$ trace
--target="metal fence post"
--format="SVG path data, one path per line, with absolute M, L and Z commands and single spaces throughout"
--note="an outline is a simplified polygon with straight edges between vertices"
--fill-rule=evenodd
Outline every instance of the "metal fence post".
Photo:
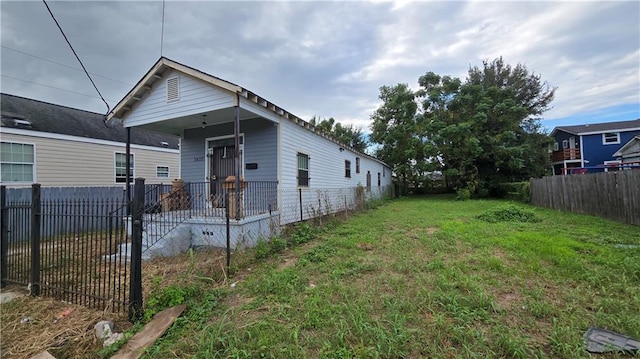
M 145 191 L 144 182 L 144 178 L 136 178 L 134 186 L 134 194 L 131 206 L 132 211 L 131 216 L 132 226 L 131 245 L 130 292 L 129 303 L 129 311 L 128 315 L 131 322 L 137 321 L 141 319 L 143 314 L 142 309 L 143 300 L 142 295 L 142 279 L 141 268 L 142 260 L 141 256 L 142 252 L 143 212 Z
M 8 214 L 8 210 L 6 207 L 6 186 L 0 186 L 0 262 L 0 288 L 4 288 L 6 285 L 5 279 L 7 278 L 7 266 L 8 244 L 8 220 L 7 216 Z
M 300 221 L 303 221 L 303 215 L 302 198 L 302 190 L 303 189 L 299 188 L 299 198 L 300 216 Z
M 229 200 L 230 198 L 228 189 L 225 192 L 225 206 L 226 228 L 226 263 L 227 277 L 229 276 L 230 264 L 231 251 L 230 244 L 230 211 Z
M 40 296 L 40 240 L 41 232 L 40 234 L 41 214 L 41 185 L 36 183 L 32 185 L 31 221 L 31 296 Z

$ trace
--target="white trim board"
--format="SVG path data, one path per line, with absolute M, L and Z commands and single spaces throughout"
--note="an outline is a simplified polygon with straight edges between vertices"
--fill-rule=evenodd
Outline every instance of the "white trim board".
M 87 143 L 114 146 L 126 146 L 126 143 L 114 141 L 90 138 L 46 132 L 34 131 L 20 129 L 6 128 L 2 128 L 1 133 L 20 135 L 41 138 L 62 140 Z M 144 145 L 130 144 L 131 148 L 149 150 L 169 153 L 178 154 L 181 152 L 176 149 L 164 148 Z

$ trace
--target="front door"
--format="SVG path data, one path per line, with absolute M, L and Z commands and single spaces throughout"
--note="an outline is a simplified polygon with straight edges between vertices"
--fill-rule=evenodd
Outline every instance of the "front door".
M 207 146 L 208 168 L 209 194 L 215 206 L 224 207 L 224 199 L 223 184 L 225 179 L 229 176 L 234 175 L 235 161 L 235 143 L 233 138 L 226 138 L 207 141 Z M 241 154 L 242 152 L 242 144 L 241 146 Z

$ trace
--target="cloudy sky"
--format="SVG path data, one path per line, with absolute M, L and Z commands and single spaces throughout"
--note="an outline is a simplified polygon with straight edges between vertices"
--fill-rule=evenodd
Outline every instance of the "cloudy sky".
M 509 64 L 523 63 L 557 89 L 556 98 L 543 123 L 547 128 L 562 125 L 636 119 L 640 116 L 640 1 L 563 2 L 369 1 L 321 2 L 317 1 L 239 2 L 215 1 L 166 1 L 165 6 L 164 37 L 162 55 L 244 87 L 307 120 L 316 115 L 367 128 L 371 114 L 380 104 L 378 96 L 380 86 L 404 83 L 417 90 L 417 78 L 428 71 L 464 78 L 469 67 L 500 56 Z M 113 107 L 161 56 L 162 1 L 49 1 L 51 9 L 108 103 Z M 102 113 L 107 111 L 41 1 L 1 1 L 1 92 Z

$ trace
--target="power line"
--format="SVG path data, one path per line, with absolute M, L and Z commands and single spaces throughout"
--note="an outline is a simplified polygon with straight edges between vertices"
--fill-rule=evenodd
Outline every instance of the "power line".
M 3 45 L 0 45 L 0 47 L 9 50 L 28 56 L 44 61 L 51 63 L 71 69 L 77 71 L 83 72 L 82 69 L 71 66 L 45 58 L 32 54 Z M 91 72 L 89 73 L 92 75 L 98 77 L 116 82 L 130 86 L 133 86 L 133 84 L 128 83 L 118 80 L 105 76 Z
M 73 48 L 70 42 L 53 14 L 46 1 L 47 0 L 42 0 L 46 7 L 52 18 L 56 24 L 71 50 L 82 67 L 85 73 L 94 87 L 100 97 L 107 107 L 107 113 L 111 112 L 110 111 L 110 106 L 104 98 L 98 89 L 95 83 L 89 74 L 76 52 Z
M 81 93 L 53 86 L 40 83 L 28 80 L 26 80 L 18 78 L 3 74 L 0 75 L 2 77 L 33 84 L 58 90 L 67 92 L 83 96 L 98 99 L 102 99 L 104 102 L 104 98 L 95 96 L 89 95 L 85 93 Z M 111 100 L 108 101 L 115 102 L 117 101 Z

